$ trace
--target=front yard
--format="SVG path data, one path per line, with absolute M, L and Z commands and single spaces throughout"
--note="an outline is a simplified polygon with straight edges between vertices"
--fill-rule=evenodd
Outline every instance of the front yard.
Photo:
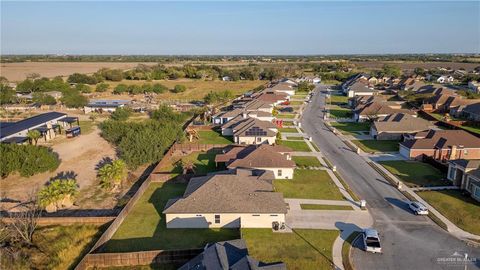
M 334 183 L 326 171 L 322 170 L 316 170 L 296 169 L 294 173 L 294 178 L 289 180 L 275 180 L 274 183 L 275 190 L 278 192 L 282 192 L 285 198 L 317 199 L 334 200 L 343 200 L 343 197 L 338 188 Z
M 330 117 L 335 118 L 350 118 L 352 117 L 352 113 L 350 109 L 334 105 L 333 105 L 329 107 Z
M 474 234 L 480 235 L 480 203 L 469 197 L 463 196 L 459 190 L 445 190 L 443 191 L 424 191 L 416 193 L 420 196 L 443 215 L 462 229 Z
M 399 150 L 399 141 L 395 140 L 352 140 L 351 142 L 358 146 L 361 149 L 365 152 L 371 153 L 384 152 L 398 152 Z
M 292 159 L 296 164 L 299 167 L 309 167 L 311 166 L 316 167 L 320 167 L 322 166 L 320 162 L 317 157 L 309 156 L 293 156 Z
M 280 119 L 291 119 L 295 118 L 295 114 L 287 113 L 279 113 L 276 117 Z
M 333 243 L 340 233 L 335 230 L 320 230 L 296 229 L 291 233 L 275 233 L 270 229 L 242 229 L 242 236 L 245 240 L 249 251 L 249 255 L 256 259 L 266 262 L 277 262 L 281 261 L 285 263 L 288 269 L 292 270 L 296 269 L 301 270 L 306 269 L 325 270 L 334 268 L 332 262 L 332 251 Z
M 332 122 L 331 125 L 342 132 L 342 134 L 349 135 L 362 131 L 368 132 L 370 129 L 370 123 L 366 122 Z
M 382 165 L 389 171 L 393 174 L 400 178 L 405 184 L 411 187 L 420 186 L 440 186 L 451 185 L 451 181 L 445 180 L 446 176 L 440 171 L 427 163 L 423 163 L 415 161 L 383 161 L 378 163 Z
M 162 212 L 168 199 L 182 196 L 186 188 L 186 184 L 173 183 L 169 182 L 165 183 L 151 183 L 147 190 L 121 225 L 110 241 L 106 243 L 104 252 L 125 252 L 162 249 L 168 250 L 179 249 L 202 248 L 208 243 L 235 239 L 239 238 L 239 231 L 235 229 L 167 229 Z
M 330 97 L 330 103 L 333 105 L 344 105 L 348 104 L 348 97 L 343 95 L 337 95 L 331 94 Z
M 277 144 L 289 147 L 294 151 L 305 152 L 311 152 L 311 150 L 305 141 L 293 141 L 277 140 Z
M 298 133 L 297 129 L 293 127 L 284 127 L 282 128 L 278 128 L 279 131 L 283 133 Z

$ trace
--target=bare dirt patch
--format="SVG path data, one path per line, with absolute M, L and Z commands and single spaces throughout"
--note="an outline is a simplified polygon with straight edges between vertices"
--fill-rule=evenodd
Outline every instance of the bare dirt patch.
M 39 189 L 53 177 L 64 177 L 75 178 L 80 188 L 80 192 L 79 197 L 84 197 L 87 191 L 93 189 L 99 189 L 97 177 L 97 165 L 105 159 L 114 159 L 116 156 L 115 150 L 108 142 L 101 138 L 99 129 L 95 127 L 94 131 L 88 134 L 73 139 L 63 140 L 52 145 L 53 152 L 58 153 L 61 163 L 57 170 L 35 175 L 31 177 L 22 177 L 18 175 L 12 175 L 0 181 L 1 195 L 2 199 L 8 199 L 14 201 L 22 201 L 26 200 L 31 192 Z M 108 194 L 104 200 L 98 201 L 94 204 L 95 209 L 102 208 L 112 208 L 115 204 L 112 194 Z M 92 207 L 88 199 L 78 207 L 85 209 Z M 13 204 L 6 204 L 2 203 L 2 209 Z

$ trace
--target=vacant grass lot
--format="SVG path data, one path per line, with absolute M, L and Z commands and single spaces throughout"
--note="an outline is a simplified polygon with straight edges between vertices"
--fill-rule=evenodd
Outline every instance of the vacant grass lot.
M 187 184 L 168 183 L 152 183 L 119 228 L 112 238 L 106 245 L 105 252 L 125 252 L 160 249 L 171 250 L 177 249 L 200 248 L 204 247 L 208 243 L 235 239 L 239 238 L 239 231 L 234 229 L 167 229 L 162 212 L 168 199 L 182 196 Z
M 310 167 L 308 166 L 320 167 L 322 166 L 320 162 L 317 157 L 305 156 L 293 156 L 292 158 L 295 162 L 297 166 L 302 167 Z
M 175 93 L 168 91 L 164 93 L 157 95 L 157 100 L 170 100 L 174 99 L 195 100 L 202 100 L 204 96 L 211 91 L 218 92 L 225 90 L 231 90 L 236 95 L 240 95 L 259 86 L 264 84 L 265 82 L 257 80 L 258 81 L 249 81 L 245 80 L 239 81 L 222 81 L 218 80 L 212 81 L 197 80 L 191 79 L 179 79 L 177 80 L 154 80 L 150 82 L 144 81 L 136 81 L 124 80 L 120 82 L 107 82 L 110 86 L 110 90 L 120 83 L 128 85 L 141 85 L 145 83 L 159 83 L 171 89 L 173 89 L 175 85 L 183 85 L 187 87 L 186 91 L 182 93 Z
M 316 170 L 296 169 L 294 173 L 294 178 L 290 180 L 275 180 L 274 185 L 277 192 L 282 192 L 286 198 L 318 199 L 333 200 L 344 200 L 342 195 L 326 171 L 320 170 Z
M 378 163 L 382 165 L 389 171 L 393 174 L 397 176 L 407 185 L 411 187 L 420 186 L 438 186 L 451 185 L 451 182 L 444 180 L 446 176 L 440 171 L 427 163 L 423 163 L 415 161 L 383 161 Z
M 351 142 L 360 147 L 363 151 L 371 153 L 382 152 L 395 152 L 399 151 L 399 141 L 393 140 L 352 140 Z
M 437 210 L 462 229 L 474 234 L 480 235 L 480 228 L 479 224 L 480 218 L 480 203 L 469 197 L 463 196 L 459 190 L 444 190 L 442 191 L 430 191 L 418 192 L 418 194 Z
M 100 236 L 105 226 L 77 224 L 66 226 L 49 226 L 39 227 L 35 232 L 33 236 L 33 243 L 34 247 L 24 247 L 24 251 L 29 254 L 28 258 L 19 258 L 25 264 L 23 268 L 18 265 L 11 265 L 11 268 L 6 267 L 5 269 L 73 269 L 80 260 L 89 250 Z
M 302 210 L 353 210 L 353 207 L 344 205 L 328 205 L 310 204 L 301 204 L 300 206 Z
M 311 152 L 311 149 L 310 149 L 305 141 L 287 141 L 277 140 L 277 144 L 282 145 L 289 147 L 293 149 L 293 151 L 306 152 Z
M 232 137 L 226 137 L 222 135 L 220 134 L 222 133 L 212 130 L 202 130 L 198 131 L 199 139 L 193 142 L 197 143 L 202 144 L 231 144 L 234 142 L 233 141 Z
M 320 270 L 333 269 L 332 258 L 332 248 L 334 240 L 338 237 L 339 232 L 335 230 L 319 230 L 297 229 L 290 233 L 273 233 L 271 229 L 242 229 L 242 236 L 246 241 L 250 256 L 264 262 L 284 262 L 289 270 Z
M 285 127 L 286 128 L 281 128 L 277 129 L 281 132 L 290 133 L 297 133 L 297 129 L 295 128 Z
M 350 118 L 352 117 L 352 113 L 350 109 L 341 107 L 339 106 L 333 105 L 329 107 L 330 117 L 335 118 Z
M 331 95 L 330 98 L 330 103 L 333 105 L 343 105 L 348 104 L 348 97 L 343 95 Z
M 369 131 L 370 127 L 370 123 L 362 122 L 332 122 L 331 125 L 342 132 L 344 134 L 348 135 L 354 133 L 352 132 L 365 131 Z

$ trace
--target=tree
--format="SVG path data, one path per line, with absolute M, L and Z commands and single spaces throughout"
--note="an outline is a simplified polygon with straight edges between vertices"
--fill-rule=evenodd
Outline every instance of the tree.
M 30 130 L 27 132 L 27 136 L 29 139 L 31 144 L 32 142 L 36 143 L 34 144 L 37 145 L 38 139 L 41 138 L 41 133 L 37 130 Z
M 82 83 L 77 83 L 79 84 L 75 85 L 75 90 L 76 90 L 81 93 L 91 93 L 92 91 L 91 87 L 87 85 Z
M 300 82 L 298 85 L 297 90 L 300 92 L 308 92 L 314 89 L 316 87 L 312 84 L 307 83 L 309 82 Z
M 13 103 L 16 101 L 15 92 L 15 90 L 11 87 L 4 83 L 0 83 L 0 105 L 4 104 Z
M 74 196 L 78 193 L 78 185 L 75 179 L 57 179 L 50 181 L 48 185 L 42 188 L 38 194 L 40 206 L 46 208 L 50 212 L 54 212 L 60 208 L 67 207 L 71 207 Z
M 52 150 L 46 147 L 29 145 L 5 144 L 0 144 L 0 157 L 2 157 L 2 163 L 0 167 L 0 176 L 5 177 L 14 172 L 19 171 L 21 176 L 26 177 L 39 173 L 56 170 L 55 169 L 59 166 L 60 162 L 56 153 L 52 152 Z
M 86 84 L 90 84 L 93 85 L 98 83 L 99 81 L 97 77 L 84 74 L 77 73 L 73 73 L 68 77 L 67 82 L 72 83 Z
M 178 161 L 178 164 L 182 170 L 182 174 L 185 175 L 189 172 L 191 172 L 195 173 L 195 164 L 192 160 L 188 159 L 180 159 L 182 160 Z
M 124 84 L 119 84 L 114 88 L 113 93 L 116 94 L 120 94 L 124 93 L 128 91 L 128 86 Z
M 100 180 L 100 184 L 102 188 L 111 189 L 109 188 L 115 189 L 125 180 L 127 176 L 127 171 L 126 164 L 122 159 L 117 159 L 110 164 L 106 164 L 98 170 L 98 177 Z
M 109 84 L 105 83 L 100 83 L 96 85 L 96 92 L 106 92 L 108 90 L 109 86 Z
M 111 115 L 111 119 L 115 120 L 116 121 L 125 121 L 131 116 L 132 112 L 130 108 L 126 108 L 120 107 L 121 108 L 117 108 Z
M 50 95 L 45 94 L 40 92 L 37 92 L 33 94 L 32 99 L 35 102 L 42 105 L 55 105 L 57 102 L 55 98 Z
M 383 66 L 383 72 L 382 70 L 383 76 L 391 77 L 394 77 L 399 78 L 402 74 L 401 68 L 400 67 L 386 64 L 386 65 Z
M 28 246 L 33 246 L 33 235 L 38 225 L 38 220 L 40 216 L 41 212 L 39 208 L 34 199 L 31 199 L 30 202 L 23 205 L 23 211 L 21 211 L 12 215 L 13 219 L 11 223 L 11 227 L 16 236 L 24 242 Z
M 77 91 L 73 89 L 72 90 L 64 92 L 61 100 L 65 106 L 72 108 L 78 108 L 86 106 L 88 102 L 88 99 Z
M 187 88 L 185 87 L 187 86 L 181 85 L 175 85 L 173 89 L 171 90 L 174 94 L 175 93 L 185 92 Z
M 155 83 L 157 84 L 153 84 L 152 89 L 153 92 L 158 94 L 166 92 L 168 89 L 167 87 L 159 83 Z
M 210 92 L 204 97 L 204 101 L 208 104 L 222 103 L 230 100 L 233 99 L 234 96 L 232 91 L 228 90 L 223 90 L 225 91 L 217 92 Z

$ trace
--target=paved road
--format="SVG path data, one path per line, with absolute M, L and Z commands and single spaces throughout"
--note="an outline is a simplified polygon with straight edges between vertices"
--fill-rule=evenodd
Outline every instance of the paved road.
M 478 258 L 476 264 L 470 264 L 465 268 L 462 263 L 461 269 L 475 269 L 480 269 L 480 249 L 473 248 L 442 230 L 426 217 L 412 215 L 405 203 L 406 198 L 392 186 L 380 175 L 367 164 L 364 159 L 353 152 L 335 135 L 326 128 L 323 122 L 324 94 L 326 87 L 321 85 L 316 88 L 316 93 L 311 102 L 304 111 L 301 122 L 304 129 L 319 147 L 322 153 L 336 165 L 339 172 L 350 186 L 362 199 L 366 199 L 368 208 L 375 221 L 374 227 L 379 231 L 383 245 L 383 254 L 370 254 L 355 248 L 353 255 L 353 262 L 357 269 L 396 269 L 400 270 L 409 269 L 459 269 L 460 266 L 438 263 L 439 258 L 449 257 L 456 252 L 462 254 L 467 253 L 472 257 Z

